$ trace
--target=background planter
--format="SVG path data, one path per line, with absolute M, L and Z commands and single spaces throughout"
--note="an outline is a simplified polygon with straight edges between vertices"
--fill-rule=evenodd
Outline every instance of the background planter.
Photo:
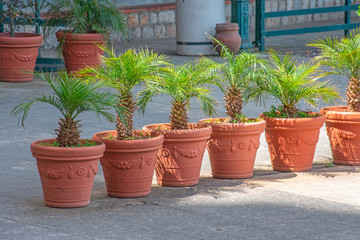
M 211 121 L 217 121 L 216 117 L 211 119 L 204 119 L 199 122 L 199 124 L 209 124 L 212 128 L 211 138 L 207 142 L 207 149 L 209 153 L 213 177 L 218 178 L 248 178 L 252 176 L 257 150 L 260 144 L 260 135 L 264 130 L 266 125 L 265 121 L 250 123 L 217 123 L 205 122 L 206 120 Z
M 100 56 L 105 52 L 99 48 L 96 44 L 104 44 L 104 39 L 102 34 L 93 33 L 91 34 L 74 34 L 63 31 L 59 31 L 55 34 L 59 42 L 63 41 L 63 46 L 62 53 L 64 58 L 65 66 L 67 72 L 75 72 L 87 66 L 91 66 L 93 67 L 100 66 L 101 62 Z
M 347 112 L 348 106 L 340 106 L 338 107 L 327 107 L 322 109 L 322 111 L 326 117 L 326 124 L 327 134 L 329 138 L 334 164 L 349 165 L 360 165 L 360 112 Z
M 239 51 L 242 41 L 241 42 L 241 37 L 239 34 L 239 27 L 237 23 L 218 23 L 220 24 L 216 24 L 216 33 L 213 38 L 215 38 L 221 42 L 226 46 L 228 47 L 231 52 L 236 53 Z M 223 47 L 219 46 L 216 47 L 216 44 L 214 44 L 215 49 L 220 55 L 221 53 L 222 48 Z
M 152 181 L 154 173 L 154 169 L 158 153 L 165 138 L 159 133 L 155 133 L 152 138 L 131 140 L 115 140 L 103 139 L 111 135 L 116 137 L 117 131 L 107 131 L 98 133 L 93 136 L 93 139 L 97 141 L 103 141 L 106 146 L 104 157 L 100 161 L 103 168 L 107 191 L 107 195 L 115 197 L 139 197 L 146 196 L 150 193 Z
M 190 129 L 184 130 L 171 130 L 170 124 L 152 124 L 144 127 L 143 129 L 161 132 L 164 136 L 164 143 L 160 153 L 159 152 L 158 160 L 155 167 L 158 184 L 164 186 L 190 186 L 198 184 L 203 156 L 205 150 L 206 142 L 210 137 L 211 131 L 211 127 L 209 126 L 201 128 L 196 128 L 198 124 L 189 124 Z
M 266 122 L 265 135 L 267 141 L 273 169 L 277 171 L 306 171 L 311 170 L 316 146 L 319 138 L 320 129 L 323 125 L 325 120 L 325 116 L 323 116 L 312 118 L 270 118 L 263 115 L 261 116 Z
M 45 205 L 52 207 L 60 207 L 65 208 L 85 206 L 89 204 L 95 175 L 98 171 L 98 162 L 105 149 L 105 144 L 100 142 L 96 146 L 67 148 L 63 147 L 53 147 L 38 145 L 41 143 L 45 143 L 54 141 L 54 139 L 47 139 L 33 142 L 31 145 L 31 150 L 33 155 L 37 160 L 37 164 L 43 190 Z
M 38 56 L 38 50 L 41 45 L 44 37 L 38 34 L 26 33 L 15 33 L 15 37 L 10 37 L 10 33 L 0 33 L 0 81 L 9 82 L 27 82 L 32 80 L 37 56 Z

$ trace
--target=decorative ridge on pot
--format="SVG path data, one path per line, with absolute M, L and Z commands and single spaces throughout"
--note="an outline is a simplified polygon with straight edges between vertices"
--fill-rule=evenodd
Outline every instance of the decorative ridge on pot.
M 17 47 L 22 44 L 26 44 L 26 47 L 37 47 L 42 45 L 43 37 L 43 36 L 39 34 L 29 33 L 15 33 L 15 37 L 11 37 L 9 33 L 0 33 L 0 46 L 3 47 L 10 47 L 14 45 L 13 47 Z M 11 39 L 11 42 L 9 42 L 9 39 Z M 2 44 L 6 43 L 6 45 Z M 24 46 L 19 46 L 22 47 Z
M 191 141 L 206 140 L 208 139 L 209 131 L 209 127 L 207 126 L 202 126 L 198 124 L 193 123 L 189 123 L 189 129 L 172 130 L 171 128 L 171 124 L 169 123 L 161 123 L 157 124 L 154 124 L 146 125 L 145 130 L 149 130 L 162 133 L 163 135 L 170 138 L 172 137 L 176 137 L 178 139 L 171 139 L 173 140 L 165 139 L 165 141 L 183 141 L 180 139 L 183 139 L 192 138 L 188 140 Z M 156 129 L 161 126 L 166 128 L 168 129 Z M 211 133 L 211 129 L 210 127 L 210 131 Z
M 350 121 L 356 122 L 360 122 L 359 113 L 360 112 L 349 112 L 348 109 L 349 109 L 348 106 L 334 106 L 332 107 L 325 107 L 321 109 L 321 112 L 326 115 L 327 120 L 331 121 L 336 119 L 338 121 L 343 120 L 341 121 L 352 122 Z
M 239 28 L 238 23 L 218 23 L 217 25 L 216 23 L 216 28 L 214 29 L 219 30 L 227 31 L 227 30 L 231 31 L 235 30 L 239 30 Z
M 260 117 L 266 121 L 267 128 L 268 127 L 273 127 L 282 128 L 280 127 L 288 128 L 290 124 L 291 129 L 292 128 L 301 129 L 305 129 L 309 128 L 314 127 L 314 124 L 318 124 L 322 126 L 325 120 L 325 116 L 321 114 L 315 117 L 301 118 L 284 118 L 268 117 L 261 113 Z
M 101 44 L 105 42 L 103 35 L 104 34 L 98 33 L 94 33 L 80 34 L 64 31 L 59 31 L 57 32 L 56 33 L 56 37 L 60 40 L 64 39 L 66 42 L 82 43 L 91 43 L 95 42 Z

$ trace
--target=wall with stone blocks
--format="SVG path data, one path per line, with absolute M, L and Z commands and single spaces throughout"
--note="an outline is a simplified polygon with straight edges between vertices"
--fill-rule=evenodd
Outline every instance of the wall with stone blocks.
M 140 8 L 133 7 L 129 9 L 123 9 L 123 11 L 127 16 L 129 28 L 128 39 L 145 39 L 156 38 L 175 37 L 175 3 L 168 3 L 167 5 L 156 7 L 138 7 Z M 266 0 L 266 12 L 281 11 L 303 9 L 339 6 L 344 4 L 345 0 Z M 266 28 L 273 28 L 295 24 L 309 23 L 315 21 L 326 21 L 330 20 L 343 19 L 345 13 L 341 12 L 334 13 L 314 14 L 286 17 L 266 19 Z M 250 0 L 249 9 L 249 29 L 255 29 L 255 0 Z M 230 23 L 231 17 L 231 1 L 226 0 L 226 21 Z M 360 4 L 360 0 L 353 0 L 353 4 Z M 354 11 L 353 13 L 354 17 L 356 14 Z

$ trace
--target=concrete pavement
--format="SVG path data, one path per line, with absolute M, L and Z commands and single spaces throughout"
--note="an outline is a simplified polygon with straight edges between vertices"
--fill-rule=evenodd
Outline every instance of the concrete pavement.
M 174 239 L 347 239 L 360 239 L 360 189 L 358 185 L 360 178 L 360 167 L 354 167 L 331 165 L 331 153 L 325 129 L 322 128 L 312 171 L 301 173 L 282 173 L 272 171 L 266 143 L 263 135 L 256 160 L 253 178 L 244 180 L 222 180 L 212 178 L 208 155 L 204 156 L 200 182 L 197 186 L 181 188 L 159 187 L 154 180 L 151 194 L 145 198 L 123 199 L 107 197 L 102 170 L 96 175 L 91 202 L 88 207 L 73 209 L 57 209 L 44 206 L 41 187 L 35 160 L 31 155 L 29 145 L 33 140 L 53 138 L 59 115 L 57 111 L 45 104 L 35 104 L 23 129 L 18 127 L 16 119 L 9 116 L 10 110 L 25 98 L 48 90 L 47 86 L 37 78 L 31 83 L 0 83 L 0 239 Z M 146 124 L 168 121 L 169 106 L 167 97 L 159 97 L 149 104 L 145 118 L 139 115 L 135 116 L 135 127 L 140 128 Z M 175 55 L 175 39 L 167 39 L 127 43 L 116 47 L 119 51 L 130 46 L 134 47 L 147 45 L 156 51 L 170 55 L 170 59 L 177 64 L 192 58 Z M 267 40 L 268 45 L 277 49 L 292 49 L 300 60 L 309 61 L 313 53 L 299 43 L 308 41 L 306 35 L 299 35 L 292 37 L 283 37 L 282 41 L 274 39 Z M 114 124 L 98 120 L 88 112 L 80 116 L 83 127 L 82 137 L 89 138 L 96 132 L 114 129 Z M 256 116 L 269 107 L 258 107 L 250 102 L 243 111 L 249 116 Z M 189 116 L 193 123 L 204 117 L 199 113 L 199 108 L 194 101 Z M 219 100 L 219 113 L 224 116 L 222 92 L 215 89 L 215 94 Z M 346 82 L 333 77 L 333 82 L 344 92 Z M 329 33 L 315 34 L 312 38 L 325 36 Z

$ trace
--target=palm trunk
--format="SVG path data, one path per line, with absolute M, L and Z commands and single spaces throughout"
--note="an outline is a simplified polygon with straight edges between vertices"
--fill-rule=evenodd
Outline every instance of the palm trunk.
M 294 118 L 296 115 L 298 111 L 298 109 L 293 105 L 284 105 L 283 108 L 286 115 L 290 118 Z
M 226 104 L 225 106 L 226 112 L 226 113 L 230 118 L 229 122 L 234 122 L 237 118 L 237 116 L 241 115 L 242 111 L 242 105 L 243 101 L 242 94 L 241 90 L 235 87 L 227 88 L 224 99 Z
M 184 129 L 188 129 L 188 116 L 186 106 L 187 103 L 185 102 L 174 102 L 173 100 L 170 115 L 170 120 L 172 129 L 175 130 Z
M 56 140 L 59 144 L 60 147 L 75 146 L 79 145 L 80 143 L 80 132 L 82 132 L 78 129 L 82 126 L 79 123 L 80 120 L 76 121 L 73 119 L 68 117 L 64 119 L 61 118 L 59 122 L 58 121 L 59 126 L 60 127 L 54 131 L 58 134 Z
M 117 118 L 117 125 L 116 123 L 117 131 L 117 139 L 119 140 L 123 140 L 123 139 L 132 137 L 133 127 L 133 115 L 136 108 L 136 106 L 135 102 L 131 93 L 126 93 L 120 97 L 119 105 L 123 107 L 128 110 L 124 113 L 124 121 L 126 122 L 122 122 L 119 116 Z
M 347 95 L 346 93 L 347 99 L 347 103 L 349 107 L 349 111 L 354 112 L 360 112 L 360 82 L 359 78 L 354 78 L 354 77 L 350 79 L 349 82 L 347 89 Z

